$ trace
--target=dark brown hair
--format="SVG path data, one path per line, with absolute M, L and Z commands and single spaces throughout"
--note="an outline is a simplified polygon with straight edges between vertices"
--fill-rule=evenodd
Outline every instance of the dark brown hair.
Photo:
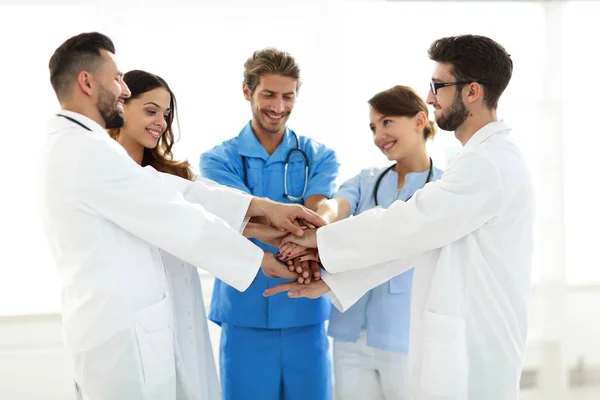
M 501 95 L 508 85 L 512 75 L 513 65 L 511 58 L 503 46 L 491 39 L 483 36 L 471 35 L 463 35 L 459 36 L 446 37 L 433 42 L 428 51 L 429 58 L 435 62 L 448 63 L 452 66 L 451 74 L 460 82 L 487 82 L 482 84 L 484 88 L 484 102 L 490 109 L 496 109 Z
M 164 79 L 154 74 L 140 70 L 133 70 L 124 74 L 123 79 L 131 91 L 131 97 L 125 100 L 126 103 L 133 99 L 137 98 L 144 93 L 148 92 L 157 88 L 164 88 L 170 93 L 170 107 L 171 111 L 166 119 L 167 125 L 165 131 L 161 136 L 156 147 L 152 149 L 145 148 L 142 160 L 142 166 L 151 166 L 158 171 L 178 176 L 188 180 L 192 180 L 194 176 L 188 161 L 179 161 L 173 160 L 172 148 L 175 142 L 173 130 L 173 123 L 176 117 L 176 99 L 173 93 Z M 107 130 L 113 139 L 117 140 L 119 136 L 120 128 Z
M 374 110 L 383 115 L 390 116 L 413 117 L 420 112 L 423 112 L 427 118 L 427 122 L 423 131 L 424 139 L 431 139 L 435 136 L 436 130 L 434 122 L 430 120 L 427 106 L 424 101 L 412 88 L 405 86 L 398 85 L 386 90 L 378 93 L 367 102 Z
M 55 50 L 49 61 L 50 82 L 59 100 L 65 95 L 68 88 L 81 71 L 85 71 L 94 72 L 104 61 L 100 50 L 105 50 L 111 53 L 115 54 L 115 48 L 113 42 L 107 36 L 97 32 L 89 32 L 80 34 L 72 37 L 67 40 Z

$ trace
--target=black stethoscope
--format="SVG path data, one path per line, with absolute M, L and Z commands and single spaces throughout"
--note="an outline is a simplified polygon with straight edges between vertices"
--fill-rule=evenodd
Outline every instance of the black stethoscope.
M 296 148 L 291 149 L 288 153 L 286 159 L 284 166 L 284 192 L 283 196 L 293 201 L 302 201 L 304 197 L 307 188 L 309 167 L 309 161 L 307 156 L 305 152 L 299 148 L 299 138 L 295 132 L 291 131 L 295 138 L 296 142 Z M 305 167 L 305 176 L 303 189 L 300 197 L 296 197 L 289 195 L 288 190 L 287 183 L 288 167 L 290 160 L 294 153 L 295 152 L 299 153 L 302 157 L 304 161 Z M 246 187 L 248 187 L 247 168 L 246 156 L 241 155 L 241 158 L 243 170 L 243 180 Z
M 393 163 L 393 165 L 389 167 L 379 175 L 376 182 L 373 193 L 375 203 L 375 207 L 376 206 L 380 205 L 378 203 L 377 195 L 380 184 L 385 175 L 397 165 Z M 433 170 L 433 163 L 431 157 L 429 158 L 430 162 L 430 166 L 428 174 L 426 180 L 425 184 L 426 184 L 431 181 L 430 180 L 432 176 Z M 410 197 L 405 200 L 407 201 L 413 196 L 411 195 Z
M 73 118 L 70 117 L 65 115 L 60 114 L 56 114 L 56 116 L 62 117 L 80 126 L 89 131 L 93 131 L 92 130 L 82 123 Z

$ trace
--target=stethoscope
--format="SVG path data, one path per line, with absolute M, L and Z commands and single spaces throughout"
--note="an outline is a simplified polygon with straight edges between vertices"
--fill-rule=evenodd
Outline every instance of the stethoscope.
M 73 118 L 70 117 L 65 115 L 60 114 L 56 114 L 56 116 L 62 117 L 80 126 L 89 131 L 93 131 L 92 130 L 82 123 Z
M 295 132 L 291 131 L 295 138 L 296 144 L 296 148 L 291 149 L 288 153 L 286 159 L 284 166 L 284 197 L 297 202 L 302 201 L 304 197 L 307 188 L 309 168 L 309 161 L 307 156 L 305 152 L 299 148 L 299 138 Z M 305 168 L 305 176 L 303 189 L 300 197 L 296 197 L 289 195 L 287 183 L 288 167 L 290 160 L 294 153 L 295 152 L 300 154 L 304 160 Z M 248 187 L 247 168 L 246 156 L 241 155 L 241 158 L 243 170 L 243 180 L 246 187 Z
M 377 195 L 380 184 L 385 175 L 397 165 L 395 163 L 380 174 L 376 182 L 373 193 L 375 203 L 375 207 L 376 206 L 380 205 L 378 203 Z M 430 166 L 428 174 L 426 180 L 425 184 L 426 184 L 431 181 L 430 180 L 432 176 L 433 170 L 433 163 L 431 157 L 429 158 L 430 162 Z M 405 200 L 407 201 L 413 196 L 411 195 L 410 197 Z

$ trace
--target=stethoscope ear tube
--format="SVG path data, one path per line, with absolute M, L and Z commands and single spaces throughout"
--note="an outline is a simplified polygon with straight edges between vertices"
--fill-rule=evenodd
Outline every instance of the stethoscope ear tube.
M 309 165 L 309 160 L 307 154 L 300 148 L 299 143 L 299 139 L 296 133 L 292 131 L 296 141 L 296 147 L 290 150 L 287 155 L 284 165 L 284 191 L 283 196 L 293 201 L 297 201 L 298 202 L 303 200 L 306 192 L 308 183 Z M 294 152 L 298 152 L 302 157 L 304 161 L 305 167 L 305 173 L 303 189 L 300 197 L 297 197 L 289 195 L 288 188 L 287 178 L 288 174 L 288 168 L 290 160 Z M 248 187 L 247 166 L 246 157 L 241 154 L 241 158 L 243 173 L 243 181 L 245 186 Z
M 393 165 L 387 168 L 378 176 L 373 192 L 374 201 L 376 207 L 379 205 L 377 195 L 380 184 L 385 175 L 397 165 L 393 163 Z M 430 162 L 430 166 L 428 174 L 425 183 L 426 184 L 430 181 L 432 177 L 433 167 L 433 163 L 431 157 L 429 157 Z

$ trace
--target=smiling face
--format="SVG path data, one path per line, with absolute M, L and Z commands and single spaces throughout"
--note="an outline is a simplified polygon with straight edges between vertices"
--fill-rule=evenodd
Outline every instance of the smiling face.
M 122 127 L 124 120 L 124 102 L 130 95 L 129 89 L 122 79 L 122 74 L 118 69 L 113 54 L 105 50 L 101 50 L 102 57 L 104 61 L 100 66 L 96 72 L 91 75 L 97 84 L 95 94 L 95 100 L 97 109 L 104 122 L 105 127 L 108 129 Z
M 145 148 L 152 149 L 156 147 L 162 135 L 169 126 L 171 119 L 171 96 L 165 88 L 160 87 L 144 93 L 130 100 L 125 104 L 124 109 L 125 124 L 119 134 L 119 141 L 124 147 L 129 148 L 133 145 Z
M 370 128 L 373 134 L 374 143 L 389 160 L 393 160 L 399 162 L 407 156 L 415 153 L 424 143 L 423 129 L 425 117 L 423 113 L 419 113 L 413 117 L 401 116 L 385 116 L 372 107 L 370 109 Z
M 277 74 L 265 74 L 260 77 L 259 83 L 252 94 L 245 83 L 243 87 L 244 96 L 251 104 L 253 119 L 252 124 L 254 129 L 264 133 L 277 134 L 283 132 L 295 103 L 297 91 L 297 80 L 291 77 L 284 76 Z

